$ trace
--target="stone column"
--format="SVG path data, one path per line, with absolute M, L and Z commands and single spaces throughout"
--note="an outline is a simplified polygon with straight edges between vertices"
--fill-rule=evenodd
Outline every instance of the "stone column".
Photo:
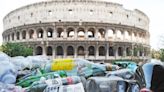
M 127 55 L 126 50 L 126 46 L 124 46 L 123 49 L 123 56 L 126 57 Z
M 52 54 L 54 59 L 55 57 L 56 59 L 56 47 L 55 44 L 52 48 L 53 50 L 53 54 Z
M 64 28 L 64 38 L 67 38 L 67 30 L 68 29 Z
M 33 39 L 37 39 L 37 35 L 38 37 L 37 32 L 36 30 L 32 30 L 34 31 L 33 38 Z
M 84 29 L 85 33 L 85 39 L 88 39 L 88 33 L 87 28 Z
M 43 39 L 46 39 L 47 37 L 47 31 L 44 27 L 43 29 Z
M 115 30 L 115 39 L 113 40 L 117 40 L 117 31 L 119 30 Z
M 86 43 L 85 48 L 85 58 L 89 57 L 88 56 L 88 45 Z
M 96 48 L 95 47 L 96 51 L 96 59 L 100 58 L 99 57 L 99 48 L 98 50 L 99 45 L 98 44 L 95 46 Z
M 109 44 L 107 42 L 106 47 L 106 58 L 110 57 L 109 56 Z
M 23 39 L 22 32 L 21 30 L 20 32 L 20 40 L 22 40 Z
M 43 55 L 46 56 L 46 45 L 43 45 L 42 47 L 43 51 Z
M 95 38 L 98 39 L 98 29 L 96 27 L 95 32 Z
M 24 40 L 28 40 L 29 38 L 29 30 L 24 31 L 26 32 L 25 38 L 27 38 Z
M 55 26 L 54 28 L 52 36 L 53 34 L 53 38 L 57 38 L 57 32 Z
M 115 52 L 115 56 L 117 59 L 118 55 L 118 46 L 115 46 L 114 50 Z
M 67 53 L 66 46 L 64 43 L 63 47 L 64 51 L 64 58 L 68 57 L 67 56 Z
M 75 28 L 74 31 L 74 39 L 77 39 L 77 34 L 78 28 Z
M 108 40 L 108 29 L 106 29 L 105 34 L 105 39 Z
M 75 44 L 74 49 L 74 58 L 77 58 L 77 46 Z
M 123 31 L 123 41 L 127 40 L 126 39 L 125 35 L 125 31 Z

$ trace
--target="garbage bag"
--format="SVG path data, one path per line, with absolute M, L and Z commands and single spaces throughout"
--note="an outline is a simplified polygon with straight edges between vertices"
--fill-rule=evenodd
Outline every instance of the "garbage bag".
M 43 68 L 45 64 L 50 62 L 53 61 L 46 56 L 28 56 L 27 59 L 32 62 L 31 63 L 32 68 L 39 68 L 37 67 Z
M 10 57 L 6 54 L 2 52 L 0 52 L 0 61 L 10 61 Z
M 0 64 L 0 82 L 4 83 L 13 84 L 16 82 L 17 72 L 17 70 L 15 68 L 13 64 L 8 61 L 1 61 Z
M 32 68 L 31 63 L 32 62 L 28 59 L 22 56 L 18 56 L 16 57 L 12 57 L 10 61 L 12 62 L 10 63 L 13 63 L 18 71 L 21 71 L 25 69 L 31 69 Z
M 135 78 L 135 73 L 133 72 L 129 69 L 119 69 L 121 70 L 107 72 L 106 77 L 115 76 L 122 77 L 120 78 L 126 79 L 130 79 L 128 80 L 133 79 Z
M 21 88 L 23 87 L 12 85 L 14 84 L 8 84 L 0 83 L 0 92 L 25 92 L 25 89 Z
M 119 77 L 115 76 L 110 76 L 109 78 L 103 77 L 92 77 L 87 80 L 86 91 L 87 92 L 139 92 L 140 88 L 138 84 L 135 80 L 125 80 Z
M 82 84 L 83 83 L 77 83 L 79 84 L 66 85 L 64 85 L 59 88 L 59 92 L 85 92 L 84 89 L 84 88 Z M 48 92 L 47 90 L 46 92 Z M 52 92 L 52 91 L 51 90 L 51 92 Z

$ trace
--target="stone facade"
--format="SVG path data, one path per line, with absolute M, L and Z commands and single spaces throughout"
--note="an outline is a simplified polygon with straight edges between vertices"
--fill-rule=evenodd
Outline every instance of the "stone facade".
M 150 35 L 148 29 L 149 31 L 149 20 L 147 16 L 142 12 L 138 10 L 131 11 L 125 9 L 119 4 L 109 2 L 92 0 L 53 0 L 51 1 L 41 2 L 22 7 L 11 12 L 3 19 L 4 24 L 4 28 L 3 37 L 4 42 L 8 42 L 21 43 L 27 44 L 29 46 L 33 47 L 34 51 L 34 55 L 47 55 L 54 58 L 69 58 L 67 57 L 76 58 L 83 58 L 95 61 L 108 61 L 118 59 L 148 59 L 149 55 L 149 51 L 150 47 L 149 42 Z

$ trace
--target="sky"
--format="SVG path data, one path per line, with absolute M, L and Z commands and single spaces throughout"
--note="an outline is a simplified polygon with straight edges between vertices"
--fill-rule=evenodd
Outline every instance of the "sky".
M 117 3 L 123 4 L 123 7 L 127 9 L 134 10 L 134 9 L 138 9 L 142 11 L 148 16 L 150 20 L 149 31 L 151 36 L 150 38 L 150 42 L 151 48 L 158 49 L 162 47 L 162 37 L 161 37 L 162 35 L 164 40 L 164 29 L 163 25 L 164 17 L 164 0 L 106 0 L 104 1 L 109 1 Z M 3 24 L 3 20 L 4 16 L 13 10 L 25 5 L 41 1 L 44 1 L 42 0 L 2 0 L 0 4 L 0 36 L 0 43 L 1 45 L 3 41 L 2 40 Z

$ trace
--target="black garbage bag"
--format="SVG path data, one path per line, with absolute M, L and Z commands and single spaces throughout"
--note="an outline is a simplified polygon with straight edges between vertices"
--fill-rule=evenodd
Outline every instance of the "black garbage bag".
M 122 70 L 111 71 L 107 72 L 106 77 L 115 76 L 121 77 L 121 78 L 129 80 L 131 79 L 135 79 L 135 73 L 129 69 L 120 69 Z
M 86 88 L 86 92 L 139 92 L 140 89 L 138 83 L 134 80 L 125 80 L 122 78 L 116 76 L 112 76 L 108 78 L 106 77 L 92 77 L 87 80 Z

